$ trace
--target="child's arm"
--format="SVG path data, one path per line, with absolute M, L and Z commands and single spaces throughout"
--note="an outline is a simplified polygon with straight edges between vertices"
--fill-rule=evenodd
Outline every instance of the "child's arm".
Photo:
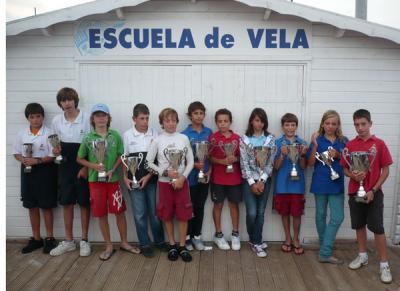
M 374 198 L 374 192 L 378 191 L 384 183 L 389 175 L 389 166 L 383 166 L 382 169 L 381 174 L 378 180 L 374 186 L 367 192 L 367 203 L 371 202 Z
M 122 162 L 121 157 L 119 156 L 116 161 L 112 168 L 113 169 L 111 169 L 105 174 L 108 176 L 108 180 L 111 181 L 113 174 L 118 168 Z
M 314 132 L 311 138 L 311 148 L 309 156 L 307 162 L 308 166 L 314 166 L 315 164 L 315 159 L 316 161 L 315 155 L 317 151 L 318 146 L 317 139 L 317 138 L 319 134 L 318 132 Z
M 77 160 L 76 158 L 77 163 L 78 163 L 83 166 L 97 171 L 99 172 L 104 171 L 104 165 L 101 165 L 96 163 L 92 163 L 81 157 L 77 156 Z
M 146 162 L 145 166 L 147 170 L 153 172 L 153 173 L 159 175 L 157 176 L 162 176 L 165 169 L 161 169 L 163 168 L 157 166 L 154 162 L 157 155 L 158 149 L 158 140 L 156 139 L 154 140 L 153 140 L 148 151 L 146 158 Z
M 274 166 L 274 167 L 278 171 L 281 166 L 284 160 L 286 155 L 287 155 L 287 149 L 286 145 L 281 144 L 281 148 L 279 149 L 278 150 L 278 158 L 275 159 Z

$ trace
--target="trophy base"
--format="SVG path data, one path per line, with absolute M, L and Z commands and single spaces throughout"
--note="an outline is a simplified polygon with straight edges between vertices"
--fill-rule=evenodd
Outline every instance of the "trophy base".
M 296 181 L 300 179 L 299 176 L 291 176 L 290 179 L 294 181 Z
M 356 202 L 361 203 L 367 203 L 367 201 L 364 197 L 356 196 L 355 199 Z
M 97 181 L 100 182 L 107 182 L 107 176 L 105 172 L 99 172 Z
M 54 161 L 55 164 L 61 164 L 63 161 L 63 157 L 59 156 L 57 157 L 56 158 Z
M 333 181 L 340 178 L 340 176 L 338 175 L 334 175 L 332 176 L 331 177 L 332 182 Z
M 198 183 L 206 184 L 207 182 L 207 181 L 206 177 L 199 177 L 197 181 L 198 181 Z
M 137 189 L 140 188 L 140 184 L 136 181 L 132 181 L 132 187 L 133 189 Z
M 32 169 L 32 167 L 30 166 L 28 166 L 24 168 L 24 173 L 31 173 Z
M 233 173 L 234 169 L 233 171 L 233 166 L 232 165 L 228 165 L 226 168 L 226 173 Z

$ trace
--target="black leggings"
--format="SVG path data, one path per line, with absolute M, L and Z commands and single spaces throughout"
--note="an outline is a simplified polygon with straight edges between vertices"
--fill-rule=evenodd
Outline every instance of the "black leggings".
M 195 236 L 200 236 L 201 234 L 203 220 L 204 212 L 204 207 L 206 199 L 208 194 L 209 184 L 198 183 L 200 184 L 190 187 L 190 193 L 193 209 L 193 218 L 188 221 L 188 227 L 187 234 L 192 238 Z

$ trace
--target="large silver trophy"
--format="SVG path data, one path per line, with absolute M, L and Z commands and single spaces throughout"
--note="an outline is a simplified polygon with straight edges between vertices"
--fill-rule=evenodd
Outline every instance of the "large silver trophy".
M 57 134 L 53 134 L 48 136 L 49 141 L 53 148 L 61 148 L 61 145 L 60 140 Z M 63 160 L 63 158 L 61 154 L 57 156 L 56 157 L 54 161 L 57 164 L 61 164 L 61 163 Z
M 266 166 L 267 162 L 272 155 L 274 155 L 275 149 L 275 147 L 263 146 L 256 146 L 254 147 L 253 147 L 256 164 L 259 171 L 260 179 L 263 174 L 264 174 L 264 170 Z
M 97 139 L 92 141 L 91 145 L 92 147 L 92 151 L 100 165 L 103 165 L 107 149 L 107 141 L 104 139 Z M 101 182 L 106 182 L 107 180 L 107 176 L 106 171 L 102 171 L 98 172 L 98 181 Z
M 349 152 L 349 148 L 344 148 L 343 153 L 343 157 L 346 162 L 349 166 L 351 171 L 368 172 L 373 164 L 376 157 L 377 152 L 375 144 L 367 151 L 359 151 Z M 363 180 L 359 182 L 359 188 L 354 201 L 366 203 L 366 192 L 363 186 Z
M 193 143 L 196 157 L 200 163 L 204 164 L 208 157 L 209 153 L 209 142 L 207 141 L 198 141 Z M 204 169 L 200 169 L 198 175 L 198 182 L 201 183 L 206 183 L 207 181 L 207 179 L 204 173 Z
M 144 154 L 140 153 L 136 156 L 126 156 L 125 154 L 121 155 L 121 160 L 125 167 L 131 172 L 132 176 L 132 188 L 134 188 L 135 189 L 140 187 L 140 185 L 137 180 L 135 176 L 137 170 L 141 164 L 143 160 L 143 155 Z
M 23 156 L 28 158 L 32 158 L 33 152 L 33 143 L 24 143 L 22 146 L 23 152 Z M 30 173 L 32 170 L 32 166 L 25 166 L 24 171 L 24 173 Z
M 299 176 L 296 167 L 297 161 L 299 160 L 301 153 L 303 145 L 304 144 L 298 143 L 291 143 L 293 144 L 286 145 L 288 150 L 288 157 L 292 164 L 292 169 L 290 173 L 290 176 L 291 180 L 299 180 Z
M 329 167 L 330 169 L 331 177 L 330 175 L 331 180 L 335 180 L 339 178 L 340 177 L 338 173 L 332 168 L 332 164 L 334 160 L 335 159 L 331 156 L 330 151 L 334 149 L 333 148 L 332 146 L 329 146 L 327 150 L 321 153 L 316 152 L 315 154 L 315 158 L 325 166 L 325 165 Z
M 183 160 L 187 153 L 188 149 L 184 146 L 183 150 L 175 149 L 171 149 L 165 148 L 163 152 L 165 157 L 169 163 L 169 168 L 176 172 L 177 172 Z M 174 188 L 175 183 L 177 179 L 171 179 L 170 182 Z
M 218 144 L 222 151 L 224 152 L 225 156 L 233 156 L 238 146 L 238 142 L 235 140 L 234 140 L 230 143 L 223 143 L 223 141 L 220 141 L 219 144 Z M 234 165 L 230 164 L 226 166 L 226 173 L 231 173 L 234 171 L 233 166 Z

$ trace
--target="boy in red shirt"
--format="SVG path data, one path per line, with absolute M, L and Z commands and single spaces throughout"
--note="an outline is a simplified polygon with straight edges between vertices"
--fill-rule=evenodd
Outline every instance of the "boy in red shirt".
M 211 144 L 210 159 L 213 169 L 211 176 L 211 198 L 214 203 L 213 214 L 214 222 L 216 231 L 214 241 L 219 248 L 223 250 L 229 250 L 230 248 L 223 235 L 221 225 L 221 214 L 225 198 L 228 198 L 230 212 L 232 223 L 232 234 L 231 238 L 233 250 L 240 250 L 240 241 L 238 228 L 239 224 L 239 209 L 238 205 L 242 199 L 241 185 L 242 181 L 239 160 L 240 155 L 239 146 L 240 136 L 234 133 L 230 128 L 232 121 L 232 115 L 230 111 L 226 109 L 220 109 L 215 114 L 215 121 L 219 131 L 212 134 L 209 138 Z M 232 154 L 227 154 L 223 149 L 225 144 L 232 144 L 234 150 Z
M 357 151 L 368 152 L 372 149 L 376 152 L 376 156 L 368 172 L 352 170 L 344 159 L 348 157 L 342 157 L 341 164 L 344 168 L 344 172 L 346 176 L 350 177 L 349 188 L 349 204 L 352 228 L 356 230 L 359 253 L 356 259 L 349 264 L 349 268 L 354 270 L 368 264 L 366 225 L 374 234 L 375 242 L 380 259 L 380 278 L 383 283 L 390 283 L 392 278 L 388 262 L 386 239 L 383 224 L 383 194 L 381 187 L 389 175 L 389 167 L 393 162 L 389 151 L 384 141 L 371 134 L 370 131 L 372 124 L 370 112 L 364 109 L 359 109 L 353 115 L 354 125 L 358 135 L 352 140 L 347 143 L 346 147 L 350 154 Z M 357 202 L 355 198 L 357 191 L 362 180 L 366 193 L 367 191 L 365 203 Z

